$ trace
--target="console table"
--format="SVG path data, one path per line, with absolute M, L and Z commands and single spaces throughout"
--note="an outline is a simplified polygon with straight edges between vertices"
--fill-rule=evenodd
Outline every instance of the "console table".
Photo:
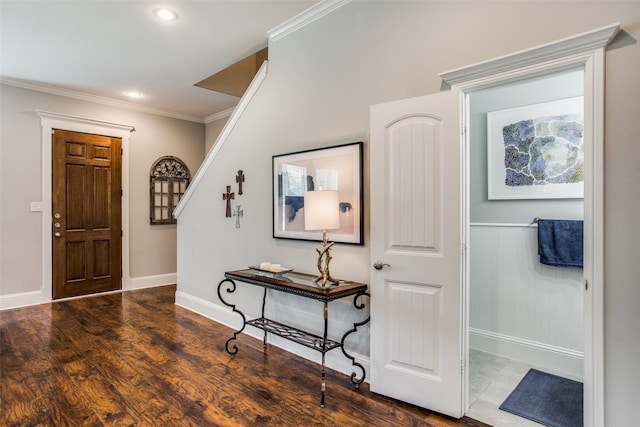
M 346 338 L 361 326 L 369 322 L 369 316 L 363 321 L 354 323 L 353 328 L 345 332 L 340 342 L 327 338 L 328 316 L 328 302 L 354 295 L 353 303 L 356 309 L 362 310 L 366 304 L 357 301 L 364 296 L 370 297 L 366 284 L 347 281 L 341 281 L 336 285 L 321 287 L 314 282 L 315 276 L 296 272 L 290 272 L 281 274 L 272 273 L 253 268 L 225 272 L 225 278 L 219 283 L 217 291 L 220 301 L 242 317 L 242 327 L 237 331 L 225 342 L 225 349 L 232 357 L 239 351 L 235 343 L 229 348 L 230 344 L 244 329 L 247 324 L 251 325 L 264 331 L 263 346 L 267 347 L 267 333 L 271 333 L 318 351 L 322 353 L 321 372 L 321 393 L 320 406 L 324 408 L 325 398 L 325 355 L 328 351 L 339 348 L 348 359 L 363 372 L 359 379 L 355 371 L 351 375 L 351 381 L 357 389 L 364 380 L 366 374 L 363 366 L 355 361 L 355 357 L 348 354 L 344 346 Z M 265 317 L 265 306 L 268 290 L 288 293 L 320 301 L 324 307 L 324 325 L 322 337 Z M 262 303 L 261 317 L 247 321 L 245 315 L 232 304 L 226 301 L 222 295 L 222 290 L 229 294 L 235 292 L 236 288 L 235 280 L 264 288 Z

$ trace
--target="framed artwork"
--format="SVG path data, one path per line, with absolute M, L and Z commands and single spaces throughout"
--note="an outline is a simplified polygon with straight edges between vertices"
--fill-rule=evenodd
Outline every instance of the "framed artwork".
M 488 196 L 489 200 L 506 199 L 584 198 L 583 174 L 584 162 L 583 128 L 584 128 L 583 97 L 575 97 L 556 101 L 487 113 L 488 183 Z
M 353 143 L 272 156 L 273 217 L 273 237 L 278 238 L 317 241 L 322 241 L 322 231 L 306 231 L 304 217 L 304 195 L 305 191 L 324 190 L 334 190 L 338 192 L 340 225 L 339 229 L 327 230 L 327 240 L 334 242 L 363 245 L 363 176 L 362 167 L 363 145 L 362 141 Z

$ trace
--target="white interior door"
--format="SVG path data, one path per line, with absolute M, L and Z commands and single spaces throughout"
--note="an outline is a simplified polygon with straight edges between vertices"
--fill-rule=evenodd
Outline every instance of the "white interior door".
M 372 272 L 371 289 L 371 390 L 375 392 L 455 417 L 463 416 L 462 377 L 461 244 L 461 139 L 459 90 L 452 91 L 371 106 L 371 163 L 371 261 L 389 265 Z

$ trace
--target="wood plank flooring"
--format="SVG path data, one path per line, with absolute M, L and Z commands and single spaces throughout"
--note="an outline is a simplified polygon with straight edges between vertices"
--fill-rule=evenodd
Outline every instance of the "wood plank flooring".
M 161 287 L 64 301 L 17 309 L 0 311 L 0 426 L 342 426 L 434 426 L 439 427 L 483 425 L 464 419 L 459 421 L 371 393 L 366 383 L 355 391 L 347 375 L 328 370 L 326 408 L 319 408 L 319 365 L 272 346 L 263 351 L 262 341 L 243 335 L 238 338 L 239 353 L 231 359 L 224 349 L 225 340 L 233 334 L 231 329 L 175 305 L 175 286 Z

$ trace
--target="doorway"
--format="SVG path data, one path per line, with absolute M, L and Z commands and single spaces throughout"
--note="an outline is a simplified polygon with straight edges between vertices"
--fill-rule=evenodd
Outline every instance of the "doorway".
M 536 426 L 532 421 L 497 409 L 531 368 L 582 382 L 584 374 L 584 274 L 582 268 L 569 269 L 544 265 L 538 261 L 536 218 L 584 220 L 584 205 L 581 192 L 566 192 L 574 184 L 546 185 L 543 194 L 520 194 L 510 191 L 518 186 L 490 191 L 492 176 L 501 169 L 490 161 L 498 148 L 504 162 L 504 147 L 495 147 L 492 126 L 497 121 L 487 119 L 505 116 L 512 118 L 524 114 L 538 114 L 537 108 L 550 112 L 555 105 L 566 106 L 566 100 L 580 100 L 573 107 L 578 108 L 584 104 L 584 68 L 580 67 L 468 93 L 469 152 L 468 169 L 468 271 L 467 280 L 469 316 L 467 332 L 468 363 L 467 416 L 495 426 Z M 573 117 L 564 122 L 554 118 L 552 124 L 583 125 L 584 121 Z M 541 134 L 555 135 L 554 131 L 540 130 Z M 578 157 L 576 161 L 582 171 L 584 162 Z M 547 122 L 542 119 L 537 128 L 546 127 Z M 583 177 L 575 180 L 582 187 Z
M 42 227 L 42 273 L 41 303 L 50 302 L 53 298 L 53 245 L 54 233 L 52 229 L 54 217 L 52 195 L 52 161 L 52 136 L 55 129 L 63 129 L 76 132 L 98 135 L 108 135 L 112 137 L 121 139 L 121 157 L 122 161 L 121 178 L 122 185 L 121 208 L 122 213 L 121 218 L 121 269 L 122 273 L 121 284 L 123 291 L 131 288 L 129 257 L 129 147 L 131 133 L 136 130 L 133 126 L 45 111 L 37 111 L 41 126 L 42 180 L 42 200 L 43 204 Z
M 54 129 L 52 135 L 52 199 L 53 221 L 52 227 L 53 241 L 53 299 L 59 299 L 121 289 L 121 255 L 122 221 L 121 200 L 122 140 L 118 138 Z

